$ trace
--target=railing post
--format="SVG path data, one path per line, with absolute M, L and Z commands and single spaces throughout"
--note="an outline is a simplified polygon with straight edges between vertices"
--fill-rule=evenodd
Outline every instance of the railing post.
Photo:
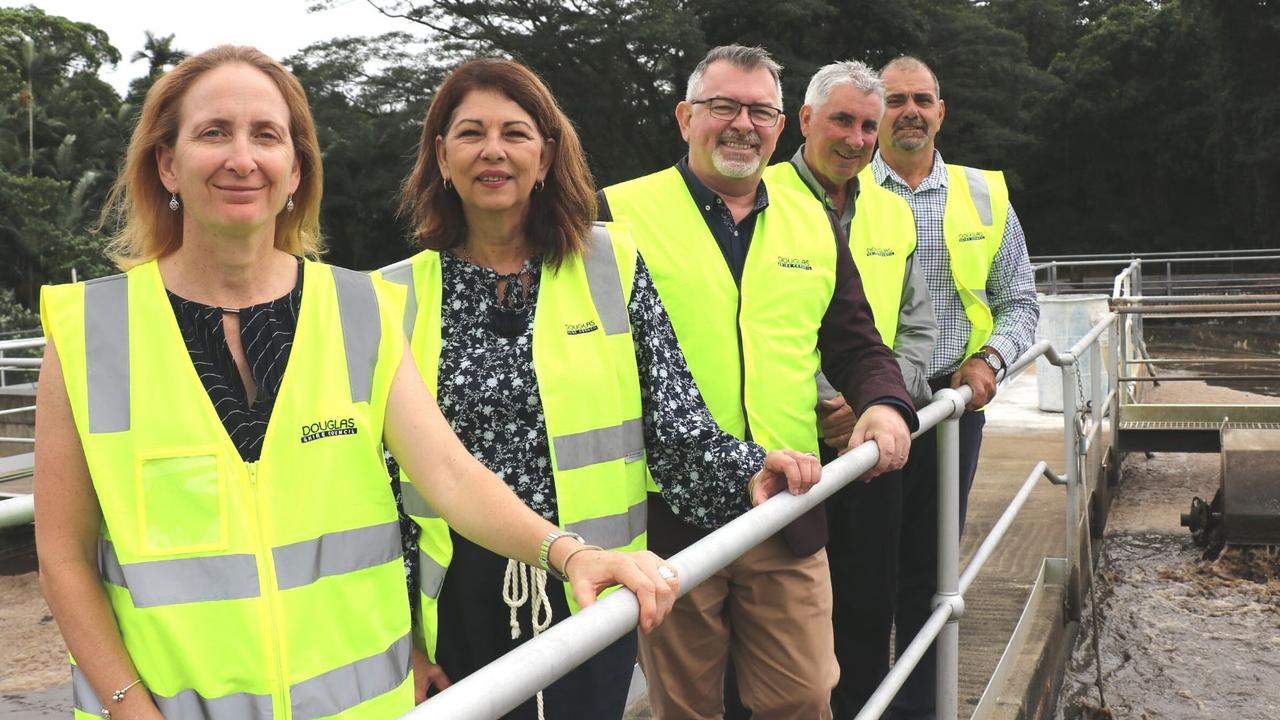
M 1079 463 L 1079 433 L 1077 427 L 1077 398 L 1076 394 L 1078 370 L 1076 357 L 1067 354 L 1063 357 L 1062 376 L 1066 487 L 1065 519 L 1066 523 L 1065 533 L 1069 603 L 1073 615 L 1078 613 L 1078 598 L 1074 595 L 1078 590 L 1078 585 L 1073 587 L 1071 579 L 1077 579 L 1079 548 L 1078 528 L 1080 484 Z
M 1121 461 L 1121 457 L 1119 449 L 1121 392 L 1123 392 L 1123 383 L 1119 380 L 1120 374 L 1120 353 L 1123 348 L 1121 339 L 1124 320 L 1124 315 L 1117 315 L 1112 321 L 1110 330 L 1111 348 L 1108 359 L 1108 368 L 1114 393 L 1112 397 L 1109 410 L 1110 422 L 1110 450 L 1117 479 Z
M 1057 284 L 1058 274 L 1057 270 L 1058 266 L 1057 261 L 1052 261 L 1049 266 L 1050 284 L 1050 293 L 1055 295 L 1058 294 L 1058 288 Z
M 938 426 L 937 438 L 938 496 L 938 536 L 937 593 L 934 599 L 934 607 L 943 603 L 952 605 L 952 612 L 936 640 L 936 717 L 945 720 L 956 720 L 958 712 L 959 621 L 963 608 L 963 600 L 959 594 L 959 539 L 960 534 L 959 461 L 959 419 L 964 409 L 958 393 L 949 397 L 956 405 L 956 411 Z

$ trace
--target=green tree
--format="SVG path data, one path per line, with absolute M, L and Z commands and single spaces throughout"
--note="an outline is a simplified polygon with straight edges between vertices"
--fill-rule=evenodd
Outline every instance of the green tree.
M 173 47 L 174 35 L 158 35 L 146 29 L 143 48 L 130 57 L 131 62 L 146 60 L 148 64 L 148 69 L 146 74 L 130 82 L 125 101 L 135 107 L 140 107 L 149 89 L 161 76 L 188 56 L 187 52 Z
M 324 159 L 325 190 L 321 221 L 328 247 L 327 259 L 336 264 L 368 270 L 408 256 L 407 227 L 395 214 L 399 185 L 412 167 L 423 116 L 432 93 L 444 77 L 445 69 L 436 62 L 449 62 L 449 50 L 435 45 L 424 45 L 403 32 L 374 37 L 337 39 L 308 46 L 284 61 L 300 79 L 311 102 Z

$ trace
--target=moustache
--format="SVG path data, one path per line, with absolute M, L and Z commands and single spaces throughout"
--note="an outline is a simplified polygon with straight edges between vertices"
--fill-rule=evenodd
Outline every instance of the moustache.
M 925 123 L 919 118 L 917 117 L 905 118 L 899 118 L 894 124 L 894 130 L 909 129 L 918 129 L 923 131 L 927 129 Z
M 749 144 L 754 145 L 761 145 L 761 139 L 759 135 L 754 131 L 743 132 L 735 129 L 728 129 L 718 137 L 720 142 L 732 142 Z

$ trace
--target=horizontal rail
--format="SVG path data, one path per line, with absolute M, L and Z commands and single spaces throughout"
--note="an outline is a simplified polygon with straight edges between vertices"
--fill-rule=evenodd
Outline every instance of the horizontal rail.
M 26 358 L 0 357 L 0 367 L 16 369 L 37 369 L 41 367 L 42 358 Z
M 0 410 L 0 416 L 4 416 L 12 414 L 16 414 L 26 412 L 33 412 L 35 409 L 35 405 L 19 407 L 2 410 Z
M 1249 356 L 1248 357 L 1230 358 L 1145 358 L 1139 362 L 1145 364 L 1165 365 L 1204 364 L 1280 364 L 1280 358 L 1275 357 Z
M 1280 380 L 1280 374 L 1237 374 L 1231 375 L 1215 374 L 1171 375 L 1165 374 L 1158 377 L 1138 376 L 1121 376 L 1117 379 L 1124 382 L 1153 382 L 1180 381 L 1207 381 L 1211 380 L 1222 381 L 1251 381 Z
M 1240 256 L 1255 255 L 1271 255 L 1276 253 L 1275 248 L 1257 248 L 1249 249 L 1175 251 L 1149 256 L 1140 256 L 1135 253 L 1095 253 L 1076 255 L 1048 255 L 1031 257 L 1031 262 L 1038 263 L 1056 262 L 1069 264 L 1077 260 L 1112 259 L 1123 260 L 1141 259 L 1149 262 L 1160 261 L 1171 258 L 1190 257 L 1221 256 L 1238 260 Z
M 0 437 L 0 443 L 5 442 L 11 443 L 34 444 L 35 442 L 34 438 L 12 437 Z
M 0 352 L 7 352 L 12 350 L 16 350 L 41 347 L 45 346 L 47 340 L 43 337 L 38 337 L 34 338 L 29 338 L 6 340 L 0 340 Z
M 1053 261 L 1037 263 L 1032 265 L 1032 270 L 1038 270 L 1054 267 L 1060 268 L 1102 266 L 1113 266 L 1138 260 L 1145 264 L 1180 264 L 1199 263 L 1197 264 L 1239 262 L 1243 260 L 1255 261 L 1262 260 L 1280 260 L 1280 255 L 1273 250 L 1266 254 L 1231 257 L 1140 257 L 1127 256 L 1106 259 L 1063 261 Z
M 34 501 L 32 495 L 22 495 L 17 497 L 0 500 L 0 528 L 29 524 L 34 520 Z

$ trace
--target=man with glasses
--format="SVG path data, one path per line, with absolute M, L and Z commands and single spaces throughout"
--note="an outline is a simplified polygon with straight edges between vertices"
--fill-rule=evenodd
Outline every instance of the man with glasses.
M 760 180 L 784 123 L 778 65 L 761 49 L 729 45 L 711 50 L 690 75 L 686 98 L 676 106 L 676 117 L 690 153 L 674 167 L 603 190 L 600 216 L 630 224 L 698 387 L 721 428 L 766 447 L 818 452 L 816 375 L 820 368 L 859 413 L 849 446 L 875 439 L 881 456 L 870 476 L 900 467 L 910 447 L 909 430 L 917 421 L 895 360 L 879 338 L 846 243 L 839 242 L 828 217 L 810 195 L 787 187 L 769 188 Z M 830 695 L 839 673 L 833 653 L 830 577 L 825 554 L 826 524 L 820 509 L 745 554 L 680 599 L 665 624 L 640 641 L 654 718 L 718 718 L 724 715 L 723 679 L 728 656 L 733 656 L 743 702 L 755 720 L 831 718 Z M 676 553 L 701 536 L 698 530 L 679 521 L 659 495 L 649 495 L 649 544 L 660 555 Z

